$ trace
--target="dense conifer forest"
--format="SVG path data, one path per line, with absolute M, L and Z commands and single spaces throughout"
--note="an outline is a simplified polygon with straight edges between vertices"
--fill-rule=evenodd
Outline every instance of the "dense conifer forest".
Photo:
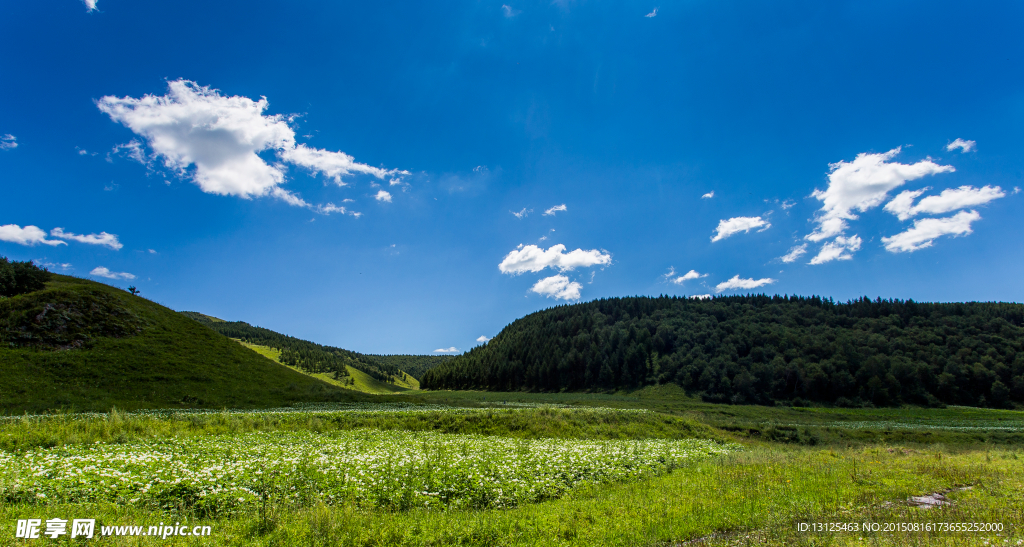
M 863 298 L 843 303 L 817 297 L 749 295 L 700 300 L 677 297 L 638 297 L 605 299 L 547 309 L 515 321 L 490 341 L 427 372 L 420 383 L 423 389 L 463 389 L 557 391 L 626 389 L 672 382 L 708 401 L 755 404 L 800 404 L 811 402 L 844 406 L 942 405 L 947 404 L 1000 407 L 1024 402 L 1024 305 L 1001 303 L 923 303 Z

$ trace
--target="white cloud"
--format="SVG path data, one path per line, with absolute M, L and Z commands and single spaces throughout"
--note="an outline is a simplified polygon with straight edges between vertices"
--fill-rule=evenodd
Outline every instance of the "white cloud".
M 488 342 L 491 338 L 489 338 L 485 336 L 482 335 L 476 339 L 477 342 L 484 343 Z
M 973 211 L 962 211 L 951 217 L 937 219 L 933 218 L 914 220 L 914 226 L 906 231 L 890 237 L 883 237 L 882 241 L 885 245 L 886 250 L 893 252 L 911 252 L 930 247 L 937 238 L 946 235 L 966 235 L 972 233 L 971 223 L 981 219 L 980 213 Z
M 719 224 L 711 241 L 716 242 L 723 239 L 740 232 L 748 232 L 752 229 L 757 228 L 763 228 L 758 231 L 763 231 L 771 227 L 771 224 L 760 217 L 734 217 L 727 220 L 720 220 Z
M 289 204 L 289 205 L 308 208 L 314 207 L 300 197 L 289 191 L 279 187 L 272 187 L 268 194 Z
M 107 157 L 107 161 L 112 162 L 111 154 L 125 156 L 132 160 L 144 165 L 150 166 L 151 162 L 146 156 L 142 143 L 136 139 L 132 139 L 128 143 L 120 144 L 113 146 L 111 152 Z
M 53 270 L 58 268 L 63 271 L 67 271 L 73 268 L 71 263 L 54 263 L 48 262 L 43 259 L 37 259 L 33 261 L 36 265 L 44 267 L 50 270 Z
M 805 242 L 804 244 L 797 246 L 792 247 L 788 253 L 780 258 L 781 261 L 785 263 L 790 263 L 794 262 L 807 252 L 807 245 Z
M 437 349 L 434 350 L 435 353 L 457 353 L 459 350 L 455 347 L 453 345 L 453 347 Z
M 377 201 L 388 202 L 388 203 L 392 202 L 392 195 L 388 192 L 382 189 L 374 196 Z
M 148 252 L 151 254 L 158 254 L 156 253 L 158 252 L 153 249 L 148 249 Z
M 278 187 L 285 181 L 286 162 L 323 175 L 342 185 L 341 177 L 355 173 L 368 174 L 380 179 L 407 171 L 383 169 L 355 162 L 352 157 L 344 153 L 311 148 L 303 144 L 296 145 L 294 132 L 283 115 L 264 115 L 269 103 L 264 96 L 258 102 L 242 96 L 222 96 L 217 90 L 181 79 L 168 83 L 168 93 L 162 96 L 146 95 L 141 98 L 105 96 L 96 102 L 99 109 L 143 138 L 153 151 L 153 156 L 162 158 L 164 165 L 196 183 L 204 192 L 248 198 L 270 195 L 297 206 L 311 207 L 308 203 Z M 281 162 L 270 164 L 258 154 L 272 150 Z M 144 157 L 139 146 L 139 154 L 133 158 Z M 114 148 L 131 147 L 131 143 Z
M 711 299 L 713 295 L 709 294 L 703 294 L 699 295 L 692 295 L 688 298 L 693 299 L 702 300 Z
M 84 5 L 87 7 L 87 12 L 90 12 L 97 11 L 97 0 L 83 0 Z
M 554 206 L 546 210 L 542 215 L 549 216 L 554 216 L 558 212 L 563 212 L 568 210 L 565 204 L 560 205 Z
M 314 210 L 318 213 L 325 215 L 328 215 L 333 213 L 346 214 L 358 217 L 360 213 L 348 211 L 346 207 L 342 206 L 338 206 L 331 202 L 329 202 L 323 205 L 318 205 Z
M 966 153 L 976 149 L 976 142 L 972 140 L 965 140 L 958 138 L 946 146 L 946 151 L 952 151 L 956 149 L 961 149 L 961 153 Z
M 548 267 L 562 271 L 568 271 L 580 267 L 588 267 L 598 265 L 606 265 L 611 263 L 611 254 L 594 249 L 586 251 L 579 249 L 564 254 L 566 247 L 562 244 L 558 244 L 551 247 L 546 251 L 533 244 L 525 246 L 521 245 L 506 255 L 498 267 L 501 272 L 512 275 L 516 275 L 527 272 L 538 272 Z
M 900 193 L 891 201 L 885 205 L 884 209 L 894 214 L 901 220 L 906 220 L 921 213 L 930 214 L 940 214 L 984 204 L 1006 196 L 1005 192 L 998 186 L 985 186 L 981 188 L 975 188 L 971 186 L 962 186 L 956 189 L 946 189 L 938 195 L 928 196 L 922 199 L 914 206 L 913 201 L 929 188 L 916 191 L 905 191 Z
M 120 250 L 123 246 L 118 240 L 117 235 L 104 232 L 97 234 L 80 235 L 68 232 L 64 232 L 63 228 L 58 227 L 51 230 L 50 235 L 57 238 L 76 241 L 81 243 L 105 246 L 114 250 Z
M 306 144 L 299 144 L 293 148 L 287 148 L 279 152 L 279 156 L 285 161 L 307 169 L 314 173 L 320 173 L 331 179 L 339 186 L 346 186 L 341 177 L 355 173 L 368 174 L 382 180 L 395 174 L 410 174 L 406 171 L 386 170 L 355 162 L 353 157 L 344 153 L 306 147 Z M 390 185 L 401 184 L 401 179 L 391 179 Z
M 682 285 L 685 281 L 702 278 L 708 276 L 708 274 L 701 274 L 693 270 L 688 271 L 686 274 L 673 278 L 670 277 L 675 273 L 673 268 L 669 275 L 667 280 L 672 283 L 678 285 Z
M 658 8 L 654 8 L 651 12 L 645 15 L 645 17 L 650 18 L 652 18 L 657 16 Z
M 1021 188 L 1019 187 L 1014 187 L 1013 192 L 1012 192 L 1014 195 L 1019 193 L 1021 192 Z
M 108 268 L 100 266 L 102 267 L 97 267 L 90 271 L 90 275 L 112 279 L 118 279 L 131 280 L 136 278 L 136 276 L 127 272 L 111 272 Z
M 850 237 L 838 236 L 834 241 L 826 242 L 816 256 L 808 264 L 816 265 L 826 263 L 835 260 L 847 260 L 852 259 L 852 252 L 858 251 L 862 244 L 862 239 L 856 235 Z
M 17 148 L 18 144 L 16 141 L 16 137 L 10 134 L 6 134 L 1 136 L 0 137 L 0 150 L 9 150 Z
M 829 184 L 826 190 L 815 190 L 812 196 L 823 203 L 815 222 L 819 224 L 818 228 L 805 238 L 811 241 L 819 241 L 839 235 L 848 227 L 846 221 L 859 218 L 853 211 L 863 212 L 879 205 L 886 199 L 888 192 L 911 180 L 934 174 L 954 171 L 954 167 L 938 165 L 929 159 L 908 165 L 889 161 L 901 151 L 900 147 L 884 153 L 861 153 L 851 162 L 840 161 L 830 165 Z
M 512 18 L 521 13 L 521 10 L 515 10 L 510 6 L 504 3 L 501 7 L 503 12 L 504 17 L 508 18 Z
M 718 284 L 715 291 L 720 293 L 726 290 L 735 289 L 751 289 L 774 283 L 776 280 L 769 278 L 764 278 L 756 280 L 751 278 L 747 279 L 741 279 L 738 275 L 734 275 L 731 279 Z
M 527 217 L 529 213 L 533 212 L 533 210 L 524 208 L 522 210 L 518 212 L 511 211 L 509 212 L 517 218 L 520 219 Z
M 702 199 L 709 199 L 713 198 L 715 193 L 714 191 L 709 191 L 711 192 L 706 193 L 701 196 Z
M 784 200 L 780 205 L 783 210 L 787 210 L 792 207 L 795 206 L 796 202 L 792 200 Z
M 578 300 L 580 297 L 581 284 L 577 282 L 571 282 L 568 277 L 561 275 L 555 275 L 538 281 L 531 287 L 530 291 L 539 294 L 543 295 L 549 298 L 571 300 Z
M 67 245 L 62 241 L 46 239 L 46 232 L 35 226 L 29 225 L 22 228 L 20 225 L 10 224 L 0 226 L 0 241 L 4 241 L 29 246 L 33 246 L 37 244 L 43 244 L 52 246 L 61 245 Z

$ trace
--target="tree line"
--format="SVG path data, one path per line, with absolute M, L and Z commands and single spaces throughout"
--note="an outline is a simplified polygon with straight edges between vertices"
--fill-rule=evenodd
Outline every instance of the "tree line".
M 0 257 L 0 297 L 10 297 L 43 289 L 46 282 L 50 280 L 51 274 L 47 269 L 38 267 L 32 261 L 11 261 L 6 257 Z
M 909 300 L 858 299 L 842 303 L 819 297 L 748 295 L 698 300 L 675 296 L 614 298 L 550 308 L 515 321 L 490 341 L 427 372 L 420 383 L 423 389 L 535 390 L 539 391 L 632 389 L 648 385 L 672 382 L 710 402 L 765 404 L 814 402 L 845 406 L 937 405 L 948 404 L 1001 407 L 1024 401 L 1024 305 L 1008 303 L 920 303 Z

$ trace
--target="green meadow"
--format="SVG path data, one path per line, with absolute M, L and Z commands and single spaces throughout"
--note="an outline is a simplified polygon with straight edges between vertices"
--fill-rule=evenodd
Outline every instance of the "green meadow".
M 613 394 L 557 394 L 429 392 L 378 397 L 375 403 L 319 403 L 258 410 L 163 410 L 11 416 L 0 421 L 0 516 L 5 544 L 20 545 L 32 540 L 14 540 L 15 521 L 28 518 L 97 518 L 96 526 L 155 525 L 171 521 L 212 527 L 210 537 L 104 537 L 103 545 L 266 545 L 624 545 L 1020 545 L 1024 537 L 1024 451 L 1017 437 L 1024 428 L 1024 412 L 981 409 L 829 409 L 709 405 L 663 387 Z M 916 507 L 911 497 L 941 493 L 940 506 Z M 814 523 L 846 527 L 846 531 L 800 531 Z M 957 525 L 980 527 L 986 531 L 952 531 Z

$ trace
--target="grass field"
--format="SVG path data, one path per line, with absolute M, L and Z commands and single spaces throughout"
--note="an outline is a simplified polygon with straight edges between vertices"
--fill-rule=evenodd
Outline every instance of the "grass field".
M 626 394 L 417 393 L 379 399 L 391 403 L 303 405 L 258 411 L 152 411 L 10 417 L 0 423 L 0 544 L 28 544 L 13 538 L 17 518 L 97 518 L 100 525 L 153 525 L 171 521 L 211 526 L 212 536 L 202 538 L 106 537 L 109 545 L 187 544 L 194 545 L 625 545 L 986 545 L 1024 545 L 1024 445 L 1009 438 L 997 443 L 991 435 L 1011 435 L 1024 426 L 1024 412 L 971 409 L 798 409 L 707 405 L 664 388 Z M 899 443 L 841 436 L 844 430 L 935 434 Z M 879 524 L 880 531 L 800 532 L 800 523 Z M 795 424 L 797 437 L 779 440 L 751 434 L 750 427 L 766 424 Z M 1000 525 L 1003 531 L 969 532 L 934 530 L 944 522 Z M 909 497 L 941 492 L 949 504 L 926 510 L 908 503 Z M 912 530 L 882 531 L 887 522 Z

